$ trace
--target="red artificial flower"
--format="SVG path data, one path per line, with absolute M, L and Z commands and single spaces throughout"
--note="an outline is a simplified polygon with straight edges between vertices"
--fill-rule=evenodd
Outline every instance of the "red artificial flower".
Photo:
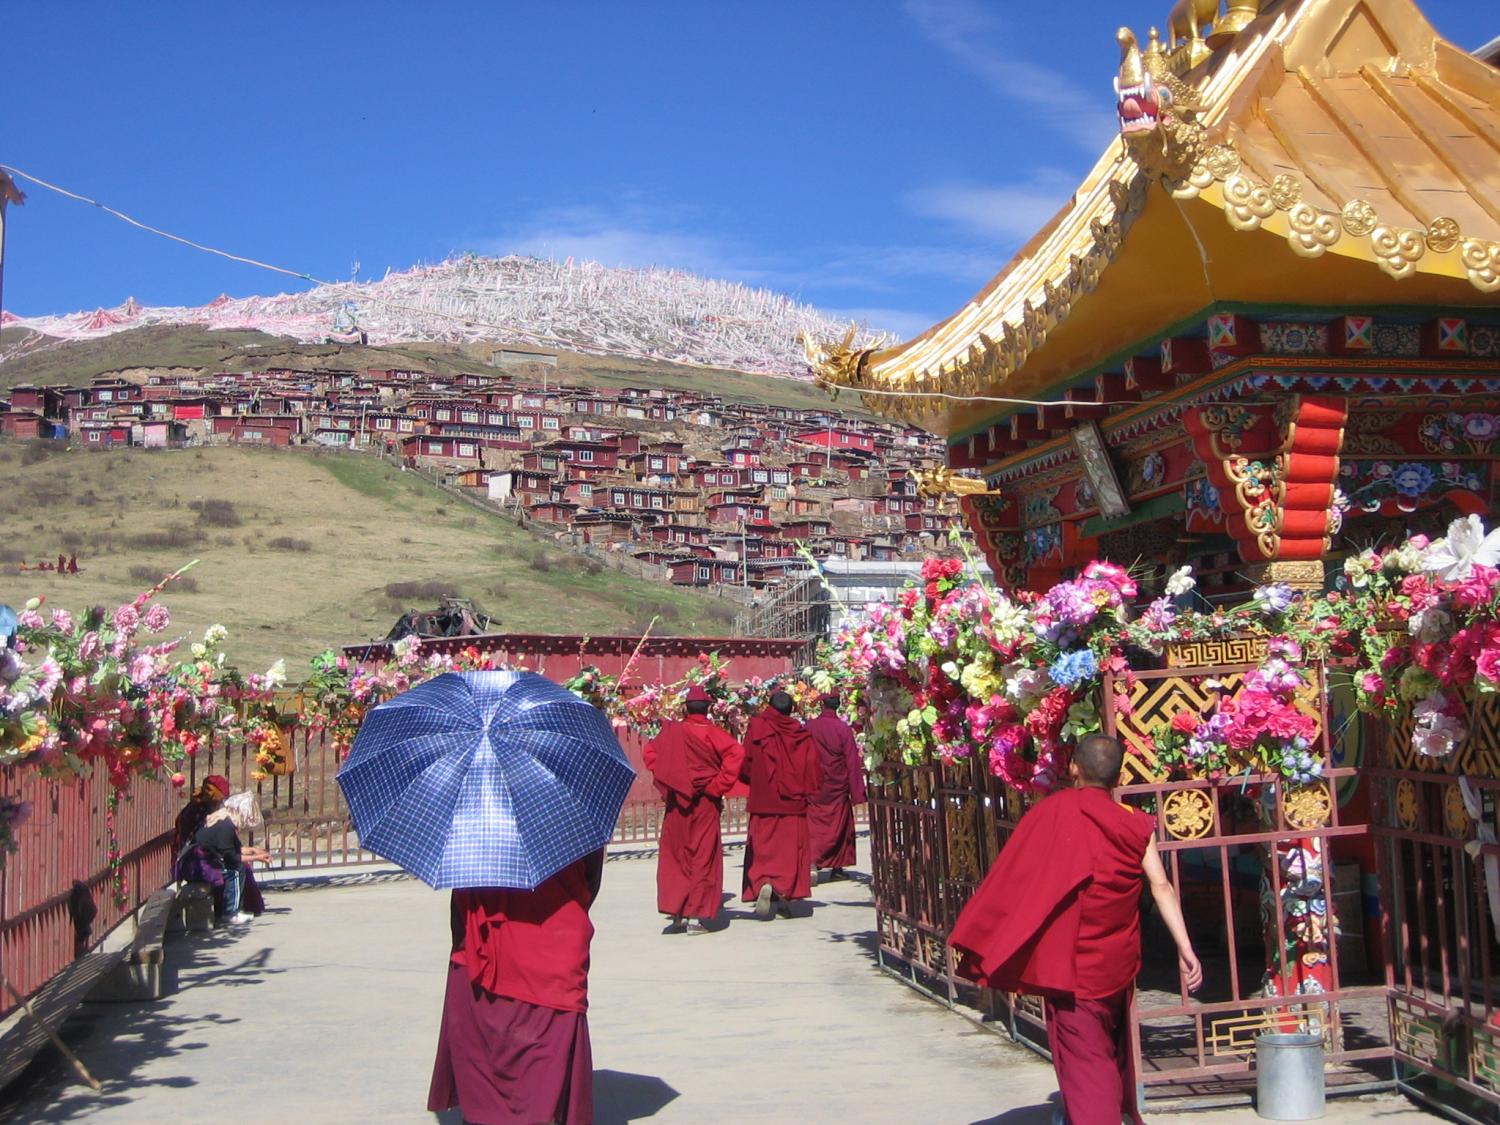
M 1171 729 L 1181 734 L 1194 734 L 1199 724 L 1198 717 L 1187 711 L 1178 711 L 1172 717 L 1170 723 Z

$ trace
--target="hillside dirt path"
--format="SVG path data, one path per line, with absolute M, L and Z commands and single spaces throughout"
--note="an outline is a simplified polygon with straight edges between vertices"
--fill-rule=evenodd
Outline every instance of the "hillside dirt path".
M 705 936 L 664 936 L 654 906 L 654 859 L 613 858 L 594 915 L 596 926 L 590 997 L 598 1122 L 894 1122 L 1046 1124 L 1055 1085 L 1049 1064 L 883 975 L 873 960 L 873 912 L 866 883 L 857 880 L 817 886 L 810 916 L 762 923 L 731 900 L 725 929 Z M 100 1096 L 73 1082 L 57 1062 L 33 1070 L 0 1106 L 0 1119 L 18 1121 L 182 1122 L 227 1119 L 248 1122 L 433 1122 L 423 1109 L 435 1043 L 448 941 L 446 896 L 405 878 L 366 874 L 361 883 L 276 893 L 274 875 L 267 881 L 269 913 L 238 933 L 179 936 L 168 947 L 179 990 L 156 1005 L 88 1007 L 67 1036 L 106 1087 Z M 1395 1097 L 1330 1103 L 1329 1120 L 1402 1123 L 1430 1119 Z M 1248 1108 L 1207 1114 L 1152 1115 L 1152 1121 L 1204 1120 L 1225 1125 L 1256 1120 Z M 726 895 L 738 888 L 740 852 L 726 855 Z M 459 1125 L 454 1112 L 438 1120 Z

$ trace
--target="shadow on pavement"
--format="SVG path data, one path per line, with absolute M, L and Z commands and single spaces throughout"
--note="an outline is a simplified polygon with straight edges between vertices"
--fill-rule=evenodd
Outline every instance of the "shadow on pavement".
M 104 1087 L 97 1095 L 80 1083 L 70 1065 L 50 1046 L 41 1051 L 15 1080 L 0 1093 L 0 1121 L 66 1122 L 140 1100 L 155 1086 L 184 1088 L 198 1084 L 186 1055 L 208 1047 L 214 1028 L 240 1022 L 236 1015 L 214 1013 L 191 1019 L 171 1010 L 169 1000 L 133 1003 L 85 1003 L 64 1023 L 59 1036 Z M 165 966 L 167 994 L 205 985 L 247 986 L 261 983 L 265 975 L 282 971 L 267 968 L 270 950 L 263 947 L 240 959 L 226 963 L 220 951 L 249 935 L 217 930 L 211 934 L 174 935 L 168 939 Z M 143 1080 L 135 1072 L 151 1059 L 185 1056 L 181 1075 Z M 226 1008 L 233 1008 L 233 993 L 226 994 Z
M 1060 1103 L 1059 1094 L 1053 1093 L 1046 1104 L 1017 1107 L 981 1121 L 973 1122 L 972 1125 L 1050 1125 L 1059 1109 Z
M 679 1092 L 659 1077 L 611 1070 L 594 1070 L 595 1125 L 614 1125 L 651 1117 L 679 1096 Z

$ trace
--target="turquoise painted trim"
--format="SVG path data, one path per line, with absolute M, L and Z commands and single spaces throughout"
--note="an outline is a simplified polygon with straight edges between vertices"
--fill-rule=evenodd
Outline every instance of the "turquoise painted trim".
M 1184 511 L 1186 506 L 1185 496 L 1180 490 L 1149 499 L 1134 507 L 1129 515 L 1114 518 L 1102 516 L 1089 517 L 1082 522 L 1079 533 L 1084 537 L 1090 538 L 1100 534 L 1124 529 L 1139 524 Z

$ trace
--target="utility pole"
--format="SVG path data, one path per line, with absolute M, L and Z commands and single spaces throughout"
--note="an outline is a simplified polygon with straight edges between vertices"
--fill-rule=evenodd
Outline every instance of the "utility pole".
M 26 196 L 16 185 L 14 181 L 4 170 L 0 168 L 0 314 L 4 314 L 3 291 L 6 231 L 6 207 L 11 203 L 18 205 L 24 204 Z

